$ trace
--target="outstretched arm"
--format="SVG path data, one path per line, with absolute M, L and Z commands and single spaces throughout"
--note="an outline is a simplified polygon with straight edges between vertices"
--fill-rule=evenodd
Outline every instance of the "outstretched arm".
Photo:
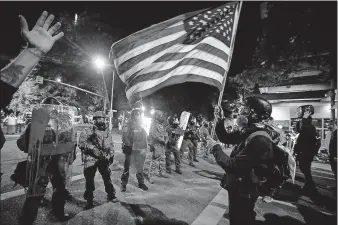
M 0 75 L 0 88 L 7 98 L 11 98 L 14 93 L 41 59 L 43 55 L 50 51 L 56 41 L 60 39 L 64 35 L 63 31 L 54 36 L 51 36 L 62 26 L 59 22 L 55 24 L 50 29 L 50 26 L 54 19 L 54 15 L 50 15 L 45 11 L 44 11 L 33 28 L 33 29 L 29 31 L 27 21 L 23 16 L 19 15 L 21 26 L 21 33 L 25 40 L 27 41 L 28 45 L 11 63 L 1 70 Z M 1 107 L 5 107 L 5 103 L 9 103 L 10 100 L 0 97 Z

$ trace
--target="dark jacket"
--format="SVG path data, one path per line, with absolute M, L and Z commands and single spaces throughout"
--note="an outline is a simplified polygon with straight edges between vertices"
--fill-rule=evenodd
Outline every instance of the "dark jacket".
M 296 126 L 296 130 L 299 134 L 294 149 L 295 153 L 307 155 L 312 157 L 316 155 L 318 152 L 320 146 L 317 144 L 319 144 L 316 137 L 317 135 L 315 126 L 312 123 L 312 118 L 310 117 L 308 118 L 302 118 L 302 120 L 297 122 Z
M 337 128 L 331 135 L 331 137 L 329 147 L 330 158 L 338 157 L 337 156 Z
M 264 177 L 261 173 L 262 162 L 267 161 L 273 156 L 273 150 L 274 146 L 271 140 L 264 136 L 256 136 L 253 138 L 246 145 L 245 142 L 246 140 L 253 132 L 261 130 L 265 130 L 266 128 L 255 125 L 253 125 L 246 129 L 246 131 L 242 133 L 238 131 L 236 131 L 228 134 L 224 126 L 224 119 L 216 125 L 216 133 L 220 141 L 226 144 L 236 144 L 235 148 L 232 152 L 230 156 L 227 156 L 222 150 L 221 146 L 219 145 L 214 146 L 213 153 L 216 160 L 217 164 L 223 168 L 227 174 L 234 177 L 238 180 L 242 180 L 242 186 L 245 186 L 250 189 L 254 184 L 259 183 L 260 177 Z M 237 184 L 233 186 L 237 188 Z
M 9 105 L 12 99 L 12 97 L 14 94 L 18 89 L 0 80 L 0 109 L 2 109 Z M 0 126 L 0 150 L 1 150 L 6 140 L 2 130 Z

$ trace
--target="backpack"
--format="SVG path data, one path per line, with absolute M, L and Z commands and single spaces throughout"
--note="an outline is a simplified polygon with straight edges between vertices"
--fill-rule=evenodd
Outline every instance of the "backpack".
M 269 134 L 265 131 L 256 131 L 249 136 L 245 142 L 245 146 L 253 137 L 260 135 L 266 137 L 273 142 L 273 151 L 272 158 L 267 161 L 268 162 L 263 162 L 259 168 L 255 168 L 255 170 L 260 171 L 263 176 L 259 177 L 260 182 L 259 183 L 258 190 L 265 195 L 271 195 L 277 190 L 282 188 L 283 184 L 290 178 L 294 181 L 295 174 L 296 168 L 296 163 L 291 153 L 287 148 L 280 144 L 274 142 Z

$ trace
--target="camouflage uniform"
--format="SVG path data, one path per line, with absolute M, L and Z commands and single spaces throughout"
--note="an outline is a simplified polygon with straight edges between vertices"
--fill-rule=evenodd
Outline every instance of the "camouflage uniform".
M 179 128 L 175 128 L 169 125 L 166 129 L 169 136 L 169 139 L 167 144 L 167 148 L 165 153 L 166 159 L 166 169 L 168 173 L 171 173 L 171 162 L 170 164 L 171 157 L 171 153 L 173 153 L 175 162 L 175 166 L 176 170 L 175 171 L 180 174 L 181 174 L 180 167 L 181 162 L 180 159 L 180 151 L 181 150 L 177 149 L 176 145 L 181 134 L 182 136 L 184 132 Z
M 193 161 L 198 162 L 197 158 L 196 160 L 197 153 L 198 139 L 199 141 L 198 129 L 196 125 L 189 124 L 187 131 L 189 134 L 190 140 L 193 144 L 193 147 L 191 148 L 189 148 L 188 156 L 189 164 L 193 164 Z
M 38 209 L 46 191 L 49 180 L 51 183 L 53 188 L 52 203 L 52 211 L 55 216 L 60 219 L 64 219 L 64 208 L 66 200 L 70 200 L 71 196 L 69 192 L 66 188 L 67 173 L 69 165 L 73 162 L 75 149 L 68 153 L 59 154 L 56 152 L 46 156 L 40 156 L 39 173 L 36 190 L 42 195 L 34 196 L 28 196 L 25 201 L 19 221 L 20 224 L 33 224 L 36 219 L 38 213 Z M 28 146 L 31 124 L 28 125 L 25 131 L 20 137 L 17 142 L 18 147 L 24 152 L 28 152 Z M 56 138 L 55 132 L 49 125 L 46 129 L 43 143 L 47 144 L 55 142 Z M 66 134 L 62 133 L 59 138 L 61 140 L 63 135 L 70 136 Z M 67 133 L 72 133 L 72 131 L 68 131 Z
M 121 179 L 122 187 L 125 188 L 128 182 L 129 176 L 129 170 L 131 161 L 131 157 L 132 151 L 137 151 L 143 149 L 138 149 L 138 144 L 143 142 L 147 142 L 147 134 L 143 127 L 140 125 L 131 120 L 126 125 L 123 129 L 122 139 L 123 145 L 123 152 L 125 155 L 124 170 Z M 136 177 L 137 177 L 138 182 L 140 187 L 144 186 L 144 179 L 143 172 L 137 171 Z
M 86 199 L 88 204 L 92 204 L 93 198 L 93 194 L 95 187 L 94 178 L 97 170 L 99 171 L 103 179 L 105 187 L 105 190 L 108 196 L 108 199 L 111 200 L 115 198 L 115 194 L 116 192 L 111 179 L 111 171 L 109 167 L 112 162 L 114 158 L 114 154 L 112 137 L 107 128 L 105 131 L 98 130 L 95 125 L 91 128 L 86 128 L 81 134 L 79 140 L 79 147 L 82 151 L 84 156 L 84 174 L 86 181 L 86 190 L 84 194 L 84 198 Z
M 153 153 L 149 168 L 149 179 L 152 184 L 153 182 L 153 178 L 155 175 L 157 168 L 159 171 L 159 176 L 163 176 L 165 161 L 165 145 L 168 139 L 168 134 L 164 126 L 155 118 L 155 119 L 151 125 L 150 130 L 149 136 L 150 146 L 150 151 Z

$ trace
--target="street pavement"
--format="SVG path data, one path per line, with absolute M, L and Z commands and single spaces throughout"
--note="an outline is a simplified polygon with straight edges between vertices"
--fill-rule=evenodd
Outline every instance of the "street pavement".
M 46 200 L 40 208 L 36 224 L 92 224 L 111 224 L 116 225 L 129 224 L 142 225 L 159 224 L 178 225 L 182 224 L 203 225 L 229 225 L 227 213 L 228 209 L 227 192 L 219 186 L 223 173 L 210 155 L 210 159 L 199 158 L 200 162 L 196 164 L 195 168 L 188 166 L 187 160 L 183 160 L 182 168 L 183 176 L 175 173 L 167 174 L 168 178 L 157 177 L 154 184 L 149 183 L 146 175 L 146 185 L 150 188 L 147 192 L 140 190 L 137 186 L 137 181 L 135 176 L 131 174 L 126 193 L 120 193 L 120 180 L 124 158 L 121 149 L 121 139 L 120 135 L 114 135 L 115 149 L 115 161 L 113 166 L 112 177 L 113 183 L 117 191 L 118 203 L 107 202 L 102 179 L 99 173 L 96 174 L 95 181 L 96 189 L 94 193 L 95 208 L 88 210 L 82 210 L 86 203 L 83 197 L 85 182 L 83 175 L 83 167 L 79 153 L 73 167 L 73 181 L 70 187 L 74 199 L 66 204 L 66 211 L 72 217 L 69 221 L 60 223 L 51 215 L 51 189 L 47 191 Z M 257 213 L 258 224 L 286 224 L 290 225 L 307 224 L 336 224 L 337 219 L 336 212 L 336 197 L 332 193 L 331 186 L 337 186 L 329 165 L 325 164 L 313 163 L 313 169 L 314 180 L 321 195 L 319 199 L 314 200 L 302 194 L 300 188 L 304 183 L 304 176 L 297 170 L 295 184 L 287 183 L 274 202 L 267 204 L 258 199 L 255 209 Z M 12 187 L 14 183 L 9 178 L 19 161 L 25 160 L 26 154 L 20 151 L 16 146 L 16 136 L 6 137 L 7 141 L 1 152 L 1 170 L 3 174 L 1 184 L 1 224 L 8 225 L 17 224 L 18 217 L 25 198 L 24 192 L 21 187 Z M 146 160 L 145 175 L 148 171 L 149 160 Z M 229 148 L 226 153 L 230 152 Z

